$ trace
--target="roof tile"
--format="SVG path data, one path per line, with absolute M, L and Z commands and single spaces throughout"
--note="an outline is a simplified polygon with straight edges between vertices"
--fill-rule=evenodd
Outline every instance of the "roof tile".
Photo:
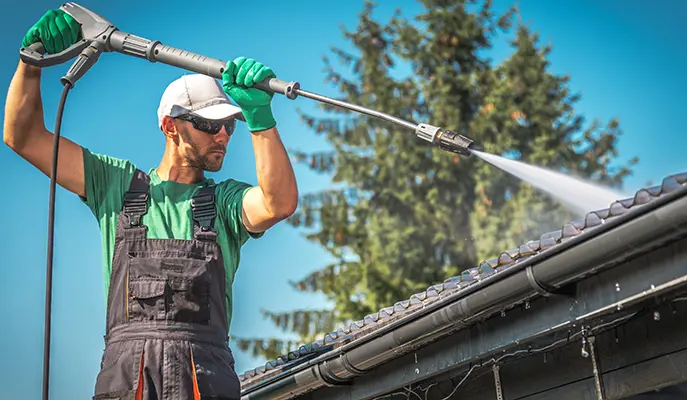
M 597 214 L 592 212 L 592 213 L 587 214 L 586 218 L 585 219 L 585 226 L 586 228 L 595 227 L 600 225 L 603 223 L 603 219 Z

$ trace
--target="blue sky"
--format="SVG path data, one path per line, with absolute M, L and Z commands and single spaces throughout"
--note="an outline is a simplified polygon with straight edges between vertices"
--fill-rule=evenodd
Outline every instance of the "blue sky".
M 626 181 L 626 191 L 634 191 L 651 181 L 656 183 L 669 174 L 687 171 L 683 148 L 687 142 L 683 125 L 687 62 L 683 39 L 686 35 L 687 3 L 676 0 L 658 0 L 651 2 L 610 0 L 571 2 L 522 1 L 520 7 L 523 18 L 547 42 L 552 42 L 551 71 L 572 76 L 571 88 L 583 95 L 577 109 L 590 120 L 619 117 L 625 133 L 619 144 L 620 160 L 641 157 L 634 175 Z M 354 28 L 363 1 L 327 3 L 312 0 L 243 2 L 204 1 L 197 4 L 125 0 L 114 2 L 89 0 L 79 2 L 114 22 L 121 30 L 225 61 L 240 55 L 255 58 L 272 67 L 281 79 L 299 81 L 304 89 L 327 95 L 336 95 L 332 88 L 323 84 L 322 58 L 332 45 L 347 48 L 338 25 Z M 41 391 L 43 320 L 49 179 L 4 146 L 0 147 L 2 182 L 9 192 L 0 198 L 1 221 L 0 246 L 4 261 L 0 264 L 0 353 L 5 361 L 0 365 L 0 398 L 40 399 Z M 75 196 L 58 188 L 56 211 L 51 398 L 90 398 L 103 347 L 104 308 L 99 231 L 94 217 Z M 144 169 L 157 165 L 163 150 L 163 139 L 156 127 L 156 107 L 164 87 L 184 71 L 110 52 L 71 91 L 64 114 L 63 135 L 95 151 L 131 160 Z M 234 335 L 244 337 L 286 336 L 260 317 L 260 308 L 275 311 L 324 307 L 323 298 L 296 293 L 287 285 L 326 263 L 327 255 L 284 223 L 259 240 L 245 245 L 235 286 Z M 0 73 L 3 96 L 17 65 L 20 41 L 28 28 L 47 10 L 61 3 L 36 0 L 29 2 L 10 2 L 5 7 L 0 43 Z M 305 97 L 292 101 L 277 95 L 273 104 L 280 131 L 288 148 L 310 151 L 328 148 L 326 144 L 298 120 L 296 109 L 313 110 L 315 103 Z M 216 179 L 234 178 L 256 183 L 254 161 L 249 135 L 244 127 L 233 137 L 223 171 L 210 176 Z M 43 96 L 47 127 L 53 128 L 61 87 L 59 80 L 69 65 L 45 69 L 43 76 Z M 315 191 L 328 185 L 327 179 L 295 166 L 301 193 Z M 421 7 L 413 0 L 382 1 L 377 14 L 385 19 L 399 6 L 407 16 L 417 13 Z M 235 350 L 238 373 L 265 362 Z M 510 51 L 501 37 L 490 56 L 499 61 Z M 504 10 L 511 2 L 496 0 L 495 8 Z

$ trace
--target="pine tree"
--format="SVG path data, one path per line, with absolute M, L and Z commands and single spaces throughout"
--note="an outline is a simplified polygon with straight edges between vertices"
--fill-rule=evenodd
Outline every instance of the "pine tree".
M 542 227 L 564 223 L 570 217 L 557 202 L 475 157 L 464 158 L 436 148 L 415 137 L 413 133 L 383 121 L 322 104 L 321 108 L 333 118 L 317 118 L 303 113 L 302 120 L 318 134 L 325 135 L 333 151 L 312 154 L 291 150 L 297 160 L 308 164 L 313 170 L 328 174 L 340 188 L 303 195 L 297 213 L 288 221 L 295 227 L 308 230 L 306 237 L 322 245 L 335 261 L 292 284 L 298 291 L 323 293 L 336 304 L 333 310 L 301 310 L 280 314 L 264 312 L 279 328 L 299 334 L 299 343 L 308 343 L 348 322 L 358 320 L 460 272 L 542 233 Z M 524 161 L 566 171 L 610 185 L 618 185 L 630 171 L 628 166 L 616 171 L 611 168 L 620 131 L 618 121 L 612 121 L 600 133 L 598 121 L 583 129 L 584 119 L 572 110 L 577 97 L 569 93 L 567 77 L 558 77 L 547 70 L 549 47 L 539 48 L 537 36 L 519 24 L 513 43 L 514 54 L 500 66 L 495 66 L 483 55 L 498 32 L 509 32 L 516 8 L 497 16 L 491 9 L 491 2 L 423 0 L 425 11 L 412 22 L 399 12 L 385 25 L 373 19 L 374 3 L 366 2 L 356 31 L 343 33 L 355 46 L 358 54 L 350 54 L 336 48 L 332 51 L 345 71 L 336 70 L 325 56 L 326 79 L 341 91 L 340 99 L 393 115 L 408 121 L 425 122 L 466 134 L 490 152 L 515 154 Z M 293 349 L 299 344 L 272 339 L 238 339 L 239 347 L 271 360 Z M 412 76 L 401 79 L 390 76 L 400 62 L 412 67 Z
M 584 117 L 575 113 L 574 106 L 579 99 L 578 95 L 569 93 L 569 76 L 556 76 L 548 71 L 551 46 L 540 46 L 538 36 L 521 23 L 511 44 L 515 50 L 509 59 L 489 73 L 489 85 L 492 89 L 482 103 L 480 111 L 471 122 L 471 131 L 488 152 L 505 153 L 530 163 L 561 171 L 611 187 L 620 187 L 623 179 L 631 173 L 630 167 L 638 161 L 635 157 L 627 166 L 615 167 L 611 164 L 617 155 L 616 142 L 622 133 L 617 119 L 612 119 L 602 130 L 600 121 L 596 120 L 585 128 Z M 537 239 L 542 232 L 561 228 L 561 224 L 580 217 L 567 209 L 560 203 L 514 177 L 483 162 L 475 166 L 476 186 L 476 200 L 471 218 L 471 226 L 479 258 L 491 257 L 494 251 L 515 247 L 526 238 Z

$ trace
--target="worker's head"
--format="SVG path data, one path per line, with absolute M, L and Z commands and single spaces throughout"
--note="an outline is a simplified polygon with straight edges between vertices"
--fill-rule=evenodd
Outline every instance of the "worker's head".
M 227 145 L 234 130 L 237 119 L 245 121 L 240 109 L 232 104 L 217 80 L 209 76 L 198 74 L 185 75 L 171 83 L 163 93 L 158 111 L 158 121 L 160 129 L 164 132 L 167 142 L 167 151 L 172 151 L 174 159 L 178 159 L 182 165 L 213 172 L 221 169 Z

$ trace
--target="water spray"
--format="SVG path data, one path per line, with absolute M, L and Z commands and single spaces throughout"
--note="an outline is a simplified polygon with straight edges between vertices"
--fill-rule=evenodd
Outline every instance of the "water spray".
M 60 9 L 74 18 L 80 25 L 81 40 L 61 52 L 54 54 L 45 54 L 44 46 L 39 42 L 20 49 L 20 57 L 24 63 L 42 68 L 62 64 L 76 57 L 75 61 L 67 72 L 60 80 L 64 88 L 59 104 L 55 129 L 50 188 L 46 282 L 46 298 L 44 343 L 43 400 L 48 399 L 50 341 L 54 216 L 54 212 L 58 149 L 62 114 L 68 93 L 76 83 L 99 59 L 103 52 L 115 52 L 177 67 L 193 72 L 221 79 L 227 62 L 165 45 L 158 41 L 149 40 L 132 34 L 120 31 L 114 24 L 90 10 L 73 2 L 61 4 Z M 253 86 L 263 90 L 283 95 L 292 100 L 301 96 L 387 121 L 400 127 L 414 131 L 417 137 L 449 152 L 469 157 L 472 153 L 472 139 L 453 131 L 424 123 L 416 124 L 381 112 L 327 97 L 301 89 L 298 81 L 287 82 L 276 78 L 269 78 Z

